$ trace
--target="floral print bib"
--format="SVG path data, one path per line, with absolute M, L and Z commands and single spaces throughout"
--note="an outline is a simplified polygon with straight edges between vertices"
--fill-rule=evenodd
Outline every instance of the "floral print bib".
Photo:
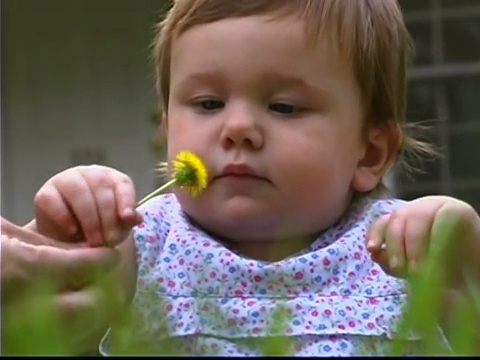
M 191 223 L 181 209 L 174 194 L 166 194 L 152 199 L 141 208 L 145 221 L 134 230 L 134 237 L 137 253 L 137 288 L 133 304 L 136 317 L 133 342 L 147 353 L 163 354 L 170 351 L 168 345 L 183 355 L 257 356 L 269 351 L 268 344 L 278 344 L 287 355 L 310 356 L 384 355 L 390 344 L 407 298 L 407 284 L 402 280 L 389 276 L 370 258 L 365 246 L 365 236 L 371 224 L 382 215 L 390 212 L 405 203 L 401 200 L 365 199 L 354 204 L 343 219 L 326 231 L 304 252 L 275 263 L 262 262 L 238 255 Z M 115 353 L 111 329 L 103 339 L 100 347 L 102 354 Z

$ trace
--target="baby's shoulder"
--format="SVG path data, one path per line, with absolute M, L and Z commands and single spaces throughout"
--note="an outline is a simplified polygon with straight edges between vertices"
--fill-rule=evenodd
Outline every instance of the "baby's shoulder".
M 352 231 L 358 231 L 369 227 L 382 216 L 387 215 L 409 203 L 407 201 L 397 198 L 386 198 L 372 197 L 364 196 L 366 197 L 359 198 L 354 201 L 342 219 L 332 231 L 339 231 L 343 233 L 345 229 L 349 229 Z
M 391 197 L 385 198 L 366 198 L 359 202 L 359 203 L 355 210 L 359 214 L 366 215 L 371 218 L 375 219 L 379 217 L 390 213 L 408 204 L 408 201 L 399 198 Z
M 143 217 L 143 222 L 134 228 L 134 236 L 141 239 L 147 237 L 151 238 L 153 237 L 165 239 L 173 225 L 178 222 L 184 221 L 180 205 L 175 195 L 170 193 L 160 195 L 148 201 L 137 209 Z
M 149 200 L 140 206 L 138 210 L 147 221 L 153 218 L 157 217 L 166 218 L 171 214 L 180 213 L 181 209 L 180 205 L 176 197 L 173 193 L 168 193 L 159 195 Z

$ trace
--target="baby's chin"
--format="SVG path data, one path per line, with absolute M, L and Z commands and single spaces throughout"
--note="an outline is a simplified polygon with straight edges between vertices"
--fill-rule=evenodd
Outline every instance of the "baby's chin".
M 251 241 L 256 242 L 281 241 L 294 238 L 308 238 L 319 233 L 331 225 L 334 219 L 330 216 L 318 216 L 321 211 L 303 208 L 295 209 L 276 199 L 272 201 L 261 200 L 246 196 L 239 196 L 220 199 L 210 194 L 193 197 L 180 191 L 177 196 L 183 211 L 200 227 L 206 231 L 219 237 L 239 242 Z
M 230 214 L 223 212 L 210 212 L 190 211 L 184 209 L 184 211 L 193 224 L 218 240 L 223 240 L 230 243 L 249 242 L 257 243 L 274 242 L 283 242 L 293 240 L 297 241 L 314 238 L 320 231 L 314 230 L 310 231 L 302 227 L 296 227 L 292 224 L 288 224 L 282 219 L 277 219 L 271 216 L 262 218 L 258 216 L 247 216 L 250 214 Z

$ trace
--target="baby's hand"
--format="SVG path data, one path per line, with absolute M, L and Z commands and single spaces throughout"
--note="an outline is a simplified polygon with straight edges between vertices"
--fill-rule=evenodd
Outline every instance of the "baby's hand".
M 68 169 L 52 177 L 40 189 L 34 198 L 36 230 L 44 235 L 63 241 L 70 241 L 87 240 L 90 246 L 115 246 L 127 237 L 132 227 L 142 222 L 142 217 L 135 209 L 136 199 L 135 190 L 132 180 L 126 175 L 112 168 L 95 165 L 81 166 Z
M 460 262 L 468 260 L 461 257 L 469 257 L 467 248 L 476 249 L 475 243 L 480 240 L 480 218 L 470 205 L 462 201 L 446 196 L 427 196 L 415 200 L 388 215 L 381 217 L 371 228 L 367 237 L 367 250 L 371 252 L 372 259 L 381 265 L 386 272 L 395 276 L 405 276 L 417 272 L 426 254 L 430 253 L 435 250 L 440 238 L 447 236 L 445 243 L 454 245 L 455 253 L 451 253 L 452 261 Z

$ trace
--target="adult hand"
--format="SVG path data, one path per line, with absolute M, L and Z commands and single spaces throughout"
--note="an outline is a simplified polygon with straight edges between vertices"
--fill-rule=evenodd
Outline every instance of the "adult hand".
M 61 243 L 13 224 L 2 218 L 1 259 L 2 341 L 3 353 L 26 354 L 56 353 L 73 354 L 91 349 L 98 344 L 99 337 L 107 327 L 111 315 L 123 306 L 121 294 L 108 279 L 110 274 L 119 261 L 119 255 L 115 249 L 102 247 L 90 248 L 83 244 Z

